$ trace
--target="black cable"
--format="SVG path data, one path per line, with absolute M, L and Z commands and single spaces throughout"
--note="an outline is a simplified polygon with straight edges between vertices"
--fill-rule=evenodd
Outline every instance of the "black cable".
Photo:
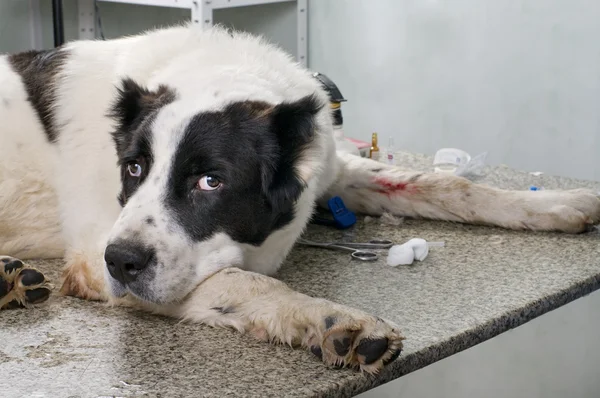
M 105 40 L 105 38 L 103 30 L 102 21 L 98 4 L 98 1 L 96 0 L 94 2 L 96 18 L 97 20 L 98 31 L 101 39 L 104 40 Z
M 62 0 L 52 0 L 53 27 L 54 35 L 54 46 L 57 47 L 61 46 L 64 42 L 64 26 L 63 13 Z

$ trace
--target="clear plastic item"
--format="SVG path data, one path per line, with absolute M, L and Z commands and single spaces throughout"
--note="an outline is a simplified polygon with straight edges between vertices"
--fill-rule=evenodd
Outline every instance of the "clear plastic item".
M 436 152 L 433 163 L 434 167 L 434 171 L 437 173 L 444 173 L 453 174 L 457 171 L 459 167 L 463 166 L 470 162 L 471 156 L 466 152 L 462 150 L 454 148 L 442 148 Z
M 433 163 L 434 168 L 434 172 L 452 174 L 466 178 L 478 176 L 482 173 L 487 155 L 487 152 L 485 152 L 473 157 L 466 152 L 462 150 L 454 148 L 443 148 L 436 152 Z
M 457 167 L 459 168 L 455 171 L 455 175 L 461 176 L 466 178 L 477 177 L 483 174 L 483 170 L 485 165 L 485 161 L 487 156 L 487 151 L 471 158 L 471 160 L 467 164 Z
M 389 143 L 387 149 L 387 164 L 391 165 L 395 165 L 394 152 L 394 142 L 393 137 L 390 137 L 389 139 Z
M 345 138 L 343 130 L 341 126 L 337 127 L 334 127 L 334 137 L 336 148 L 336 150 L 340 152 L 345 153 L 353 154 L 357 156 L 361 156 L 360 151 L 357 146 Z

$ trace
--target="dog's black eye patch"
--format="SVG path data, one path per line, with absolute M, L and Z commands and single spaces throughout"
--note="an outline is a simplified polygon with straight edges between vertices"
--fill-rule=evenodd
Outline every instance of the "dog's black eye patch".
M 118 124 L 112 135 L 118 157 L 118 162 L 121 172 L 122 190 L 117 198 L 122 207 L 148 175 L 153 163 L 151 126 L 159 109 L 175 100 L 175 91 L 164 85 L 153 91 L 139 85 L 131 79 L 126 78 L 122 81 L 116 92 L 116 98 L 109 114 Z M 137 164 L 140 168 L 140 176 L 131 176 L 130 169 Z
M 262 102 L 245 101 L 231 104 L 221 111 L 200 113 L 193 117 L 187 126 L 175 152 L 167 184 L 165 207 L 194 241 L 203 241 L 218 232 L 224 232 L 237 242 L 259 245 L 274 231 L 290 223 L 294 216 L 294 204 L 306 186 L 295 169 L 301 156 L 313 139 L 315 127 L 314 118 L 321 107 L 317 98 L 310 96 L 296 102 L 273 105 Z M 205 175 L 215 176 L 222 183 L 221 187 L 213 191 L 196 189 L 198 181 Z

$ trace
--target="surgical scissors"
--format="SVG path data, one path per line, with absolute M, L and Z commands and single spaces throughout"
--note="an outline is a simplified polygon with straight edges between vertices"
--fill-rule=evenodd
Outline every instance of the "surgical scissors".
M 367 242 L 358 243 L 350 242 L 316 242 L 304 239 L 301 239 L 297 242 L 302 245 L 344 251 L 351 252 L 351 257 L 363 261 L 375 261 L 380 257 L 376 252 L 369 250 L 363 250 L 366 249 L 386 249 L 393 246 L 393 242 L 389 240 L 385 240 L 374 239 Z

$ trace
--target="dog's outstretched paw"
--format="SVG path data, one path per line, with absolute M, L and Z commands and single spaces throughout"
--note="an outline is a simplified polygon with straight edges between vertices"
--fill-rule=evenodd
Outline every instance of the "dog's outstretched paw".
M 371 317 L 355 319 L 344 315 L 333 315 L 326 317 L 323 321 L 323 330 L 319 331 L 309 338 L 307 344 L 311 352 L 329 365 L 354 367 L 371 374 L 376 374 L 384 367 L 398 358 L 402 350 L 404 338 L 400 334 L 397 327 L 379 318 Z
M 0 256 L 0 309 L 24 308 L 34 304 L 38 304 L 44 302 L 49 298 L 51 291 L 44 275 L 39 271 L 29 266 L 16 258 L 5 256 Z

